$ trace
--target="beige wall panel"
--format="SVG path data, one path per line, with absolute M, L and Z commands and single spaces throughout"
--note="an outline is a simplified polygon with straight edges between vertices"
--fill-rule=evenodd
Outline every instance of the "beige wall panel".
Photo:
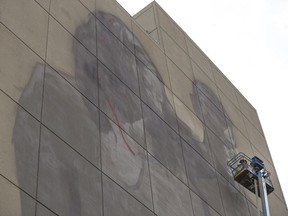
M 42 85 L 34 86 L 35 89 L 33 93 L 37 97 L 36 100 L 31 101 L 27 101 L 20 100 L 23 91 L 28 82 L 32 79 L 36 79 L 39 81 L 39 85 L 43 83 L 44 68 L 42 59 L 33 52 L 17 38 L 6 28 L 1 24 L 0 25 L 0 88 L 16 101 L 20 103 L 23 107 L 33 114 L 36 118 L 40 119 L 41 100 L 42 92 Z M 32 78 L 31 76 L 33 71 L 34 73 Z
M 249 139 L 252 144 L 253 145 L 259 150 L 261 154 L 263 154 L 266 159 L 271 163 L 272 161 L 271 155 L 265 139 L 265 137 L 251 124 L 244 116 L 244 121 L 247 131 Z
M 204 201 L 197 195 L 190 190 L 191 197 L 192 201 L 193 210 L 196 216 L 221 216 L 213 209 Z
M 191 95 L 196 94 L 195 89 L 191 80 L 187 78 L 184 74 L 171 60 L 167 58 L 167 63 L 169 71 L 171 82 L 172 90 L 177 97 L 187 106 L 188 106 L 191 111 L 194 111 L 194 107 L 193 107 Z
M 141 29 L 137 23 L 133 22 L 132 23 L 133 32 L 135 36 L 135 42 L 136 56 L 155 74 L 159 79 L 163 81 L 165 85 L 169 88 L 171 88 L 169 76 L 166 63 L 166 59 L 165 55 L 162 50 L 145 32 Z M 142 51 L 144 51 L 140 44 L 142 44 L 142 45 L 147 53 L 147 54 Z
M 170 37 L 174 39 L 179 46 L 187 53 L 187 48 L 185 40 L 185 37 L 183 32 L 177 24 L 163 11 L 163 9 L 158 6 L 157 9 L 158 14 L 159 18 L 159 23 L 161 27 Z
M 190 196 L 188 187 L 185 185 L 165 168 L 156 160 L 151 156 L 149 154 L 149 161 L 151 173 L 151 180 L 153 196 L 154 205 L 155 213 L 160 216 L 184 216 L 193 215 Z
M 211 67 L 210 61 L 202 52 L 192 40 L 188 38 L 186 38 L 187 45 L 189 53 L 189 55 L 192 59 L 207 75 L 210 79 L 214 81 L 213 73 Z
M 199 87 L 200 83 L 201 85 L 203 84 L 215 94 L 216 98 L 215 98 L 210 94 L 202 89 L 203 92 L 201 93 L 205 94 L 205 96 L 209 98 L 214 105 L 218 107 L 219 110 L 222 110 L 223 108 L 221 103 L 219 103 L 220 99 L 218 93 L 219 90 L 216 85 L 206 74 L 206 73 L 201 70 L 196 63 L 195 63 L 191 60 L 193 70 L 194 78 L 193 82 Z
M 77 0 L 51 0 L 50 14 L 59 22 L 73 35 L 82 42 L 83 38 L 77 38 L 81 36 L 75 35 L 75 33 L 76 29 L 80 26 L 85 24 L 90 20 L 88 19 L 93 19 L 92 16 L 88 10 Z M 94 46 L 87 46 L 88 49 L 95 55 L 96 55 L 96 38 L 94 38 L 95 41 Z M 96 32 L 95 20 L 94 19 L 94 23 L 91 24 L 94 28 L 89 29 L 90 31 L 94 29 L 94 32 Z
M 50 2 L 52 0 L 34 0 L 37 2 L 48 12 L 49 12 Z
M 219 90 L 219 95 L 221 99 L 222 104 L 225 111 L 224 113 L 225 113 L 228 118 L 228 121 L 231 121 L 241 132 L 244 135 L 248 138 L 248 136 L 245 125 L 243 119 L 242 114 L 238 108 L 220 91 Z
M 183 151 L 187 173 L 188 183 L 189 186 L 192 191 L 197 194 L 211 206 L 223 215 L 224 213 L 222 206 L 221 196 L 220 194 L 217 176 L 215 169 L 202 158 L 197 152 L 187 145 L 183 145 Z
M 205 134 L 205 130 L 207 130 L 204 125 L 195 114 L 188 109 L 174 94 L 174 99 L 176 114 L 178 119 L 180 134 L 182 138 L 200 154 L 210 163 L 212 163 L 212 156 L 210 150 L 209 145 L 206 140 Z
M 257 209 L 256 204 L 252 203 L 248 201 L 247 203 L 248 203 L 250 215 L 253 216 L 259 216 L 258 210 Z
M 252 124 L 257 128 L 259 132 L 263 134 L 263 132 L 259 119 L 256 109 L 237 91 L 236 90 L 236 95 L 239 105 L 241 111 Z
M 59 72 L 62 72 L 73 77 L 75 76 L 75 67 L 73 49 L 73 42 L 74 38 L 55 20 L 51 17 L 50 16 L 49 33 L 48 37 L 47 56 L 47 62 L 55 69 Z
M 149 34 L 149 35 L 157 44 L 163 48 L 163 45 L 160 44 L 159 31 L 159 29 L 156 29 L 150 33 Z
M 0 215 L 3 216 L 13 216 L 34 215 L 35 213 L 35 201 L 27 195 L 21 191 L 1 176 L 0 177 L 0 186 L 1 190 L 0 197 Z
M 257 202 L 256 198 L 257 199 L 255 194 L 249 191 L 250 190 L 242 189 L 245 190 L 245 197 L 247 198 L 248 202 L 247 202 L 249 207 L 250 213 L 252 210 L 252 216 L 254 216 L 253 214 L 256 210 L 257 212 Z M 259 209 L 262 209 L 261 202 L 261 201 L 258 197 L 258 201 Z
M 161 30 L 162 35 L 163 37 L 163 41 L 166 54 L 181 70 L 181 71 L 185 73 L 188 78 L 193 79 L 193 74 L 189 57 L 167 34 L 163 31 Z
M 203 83 L 207 86 L 216 94 L 217 94 L 218 90 L 216 85 L 213 79 L 212 81 L 209 76 L 204 72 L 203 71 L 192 59 L 191 61 L 192 67 L 195 80 L 199 81 Z
M 235 88 L 225 76 L 215 67 L 213 67 L 214 75 L 216 83 L 216 84 L 219 88 L 233 103 L 238 109 L 240 109 L 239 106 L 236 96 L 236 92 L 237 90 Z
M 287 205 L 286 207 L 285 204 L 278 199 L 274 194 L 270 194 L 268 197 L 269 202 L 270 214 L 273 216 L 281 216 L 288 215 Z
M 178 118 L 186 124 L 191 130 L 191 135 L 192 133 L 194 138 L 195 137 L 198 139 L 196 140 L 203 141 L 204 139 L 204 126 L 203 124 L 195 114 L 193 113 L 174 95 L 174 100 L 176 113 Z
M 1 0 L 0 5 L 0 21 L 8 27 L 12 31 L 39 55 L 44 59 L 45 57 L 47 34 L 48 17 L 48 13 L 37 3 L 35 1 L 29 0 L 12 1 L 10 0 Z
M 249 157 L 252 157 L 253 155 L 252 147 L 250 142 L 249 141 L 238 129 L 233 126 L 232 131 L 232 137 L 233 143 L 236 149 L 237 153 L 243 152 L 244 153 Z
M 156 29 L 157 27 L 156 23 L 155 18 L 154 8 L 152 4 L 151 6 L 147 8 L 140 11 L 140 13 L 135 15 L 134 18 L 137 23 L 148 33 L 150 33 Z
M 285 203 L 285 200 L 280 183 L 274 166 L 268 162 L 266 162 L 265 165 L 266 169 L 271 173 L 271 176 L 270 177 L 275 190 L 274 191 L 275 195 L 284 203 Z

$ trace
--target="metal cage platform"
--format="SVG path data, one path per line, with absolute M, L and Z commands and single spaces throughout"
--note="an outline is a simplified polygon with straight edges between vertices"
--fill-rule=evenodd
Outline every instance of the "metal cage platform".
M 269 194 L 274 191 L 274 188 L 270 179 L 270 173 L 266 170 L 262 160 L 261 160 L 257 157 L 256 156 L 251 159 L 246 155 L 243 153 L 239 153 L 226 164 L 231 168 L 234 179 L 236 181 L 250 191 L 255 194 L 257 190 L 258 192 L 258 196 L 260 197 L 258 177 L 258 171 L 262 170 L 263 171 L 264 171 L 267 194 Z M 257 189 L 256 191 L 255 184 L 255 179 L 257 182 Z

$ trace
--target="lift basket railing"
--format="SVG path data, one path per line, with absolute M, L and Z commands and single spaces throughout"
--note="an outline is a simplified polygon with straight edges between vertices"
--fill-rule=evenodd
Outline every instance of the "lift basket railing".
M 263 174 L 265 179 L 267 194 L 269 194 L 274 191 L 274 187 L 273 186 L 270 178 L 270 174 L 266 169 L 262 160 L 255 156 L 252 159 L 243 153 L 239 153 L 228 162 L 227 164 L 231 169 L 234 180 L 246 188 L 250 191 L 255 194 L 256 193 L 254 180 L 258 180 L 258 175 L 257 175 L 260 170 Z M 258 191 L 259 193 L 259 185 L 258 181 L 257 182 Z M 260 193 L 257 195 L 260 196 Z

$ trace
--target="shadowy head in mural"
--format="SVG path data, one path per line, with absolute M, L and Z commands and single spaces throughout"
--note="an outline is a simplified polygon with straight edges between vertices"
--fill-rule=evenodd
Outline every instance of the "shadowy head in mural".
M 195 93 L 197 90 L 202 113 L 202 115 L 199 111 L 200 106 L 195 103 L 193 103 L 195 109 L 198 116 L 203 115 L 205 123 L 209 126 L 220 139 L 226 144 L 231 144 L 231 148 L 235 149 L 234 148 L 234 144 L 232 140 L 233 135 L 232 134 L 232 126 L 231 122 L 226 120 L 225 116 L 227 117 L 226 111 L 223 107 L 221 102 L 216 94 L 208 87 L 203 83 L 199 81 L 195 81 Z M 197 101 L 194 95 L 194 100 L 192 101 Z
M 133 35 L 124 23 L 118 18 L 110 14 L 99 11 L 95 12 L 97 19 L 96 26 L 92 16 L 88 22 L 78 27 L 75 33 L 75 37 L 80 39 L 81 43 L 87 46 L 96 46 L 95 41 L 97 36 L 97 56 L 101 61 L 95 62 L 87 57 L 83 51 L 83 46 L 76 41 L 73 45 L 73 50 L 75 59 L 76 75 L 76 82 L 78 87 L 85 90 L 85 95 L 91 95 L 91 91 L 97 94 L 96 88 L 99 84 L 99 104 L 104 113 L 109 116 L 111 120 L 101 114 L 101 128 L 102 156 L 104 170 L 106 167 L 113 177 L 121 181 L 120 183 L 131 189 L 138 190 L 142 183 L 144 173 L 147 166 L 145 167 L 146 156 L 143 151 L 139 151 L 135 146 L 131 145 L 134 141 L 125 134 L 128 133 L 135 141 L 143 140 L 143 121 L 141 113 L 138 108 L 141 108 L 133 91 L 139 91 L 137 77 L 136 62 L 131 51 L 134 47 L 134 40 Z
M 203 116 L 203 120 L 208 128 L 206 128 L 205 133 L 205 139 L 209 140 L 211 150 L 214 157 L 214 161 L 216 168 L 221 173 L 228 178 L 233 177 L 227 166 L 227 162 L 236 154 L 236 148 L 233 134 L 232 130 L 233 126 L 231 122 L 227 119 L 227 114 L 220 100 L 216 94 L 206 85 L 200 81 L 195 81 L 194 92 L 198 94 L 198 99 L 195 93 L 191 98 L 194 103 L 193 104 L 197 116 L 200 118 Z

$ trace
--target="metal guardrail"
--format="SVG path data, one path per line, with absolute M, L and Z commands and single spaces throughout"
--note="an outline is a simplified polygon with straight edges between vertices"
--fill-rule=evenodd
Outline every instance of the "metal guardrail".
M 246 188 L 250 191 L 255 194 L 256 193 L 254 181 L 258 179 L 258 172 L 259 170 L 257 165 L 256 168 L 251 164 L 253 164 L 253 160 L 243 153 L 241 153 L 243 152 L 239 153 L 228 162 L 227 164 L 231 169 L 234 180 Z M 265 180 L 267 190 L 267 194 L 269 194 L 274 191 L 274 188 L 271 181 L 270 176 L 270 172 L 268 172 L 263 164 L 264 167 L 263 172 L 263 176 Z M 259 190 L 259 183 L 258 185 L 258 192 Z M 257 195 L 260 196 L 260 194 Z

